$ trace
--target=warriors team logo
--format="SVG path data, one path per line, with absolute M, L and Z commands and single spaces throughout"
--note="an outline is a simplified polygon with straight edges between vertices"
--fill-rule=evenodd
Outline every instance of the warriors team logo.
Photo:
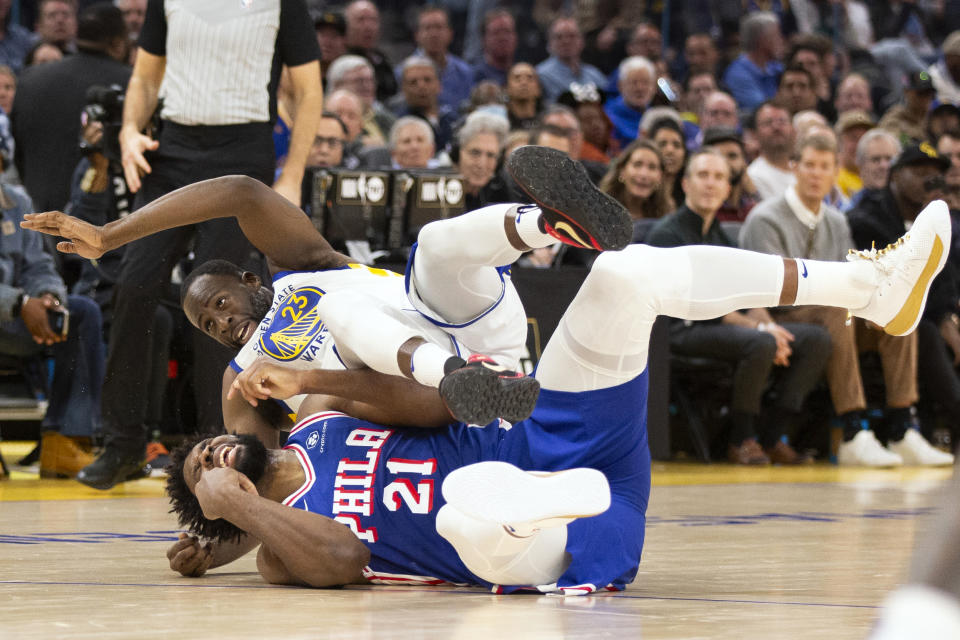
M 263 333 L 259 341 L 259 347 L 268 355 L 276 359 L 287 361 L 294 360 L 301 356 L 323 329 L 323 324 L 317 313 L 317 306 L 324 292 L 314 287 L 304 287 L 294 291 L 281 303 L 272 320 L 269 329 Z

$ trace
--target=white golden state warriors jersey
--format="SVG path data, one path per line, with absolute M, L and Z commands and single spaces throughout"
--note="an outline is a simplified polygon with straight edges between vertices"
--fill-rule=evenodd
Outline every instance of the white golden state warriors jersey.
M 408 311 L 410 324 L 421 329 L 423 337 L 439 345 L 458 351 L 448 335 L 431 323 L 411 306 L 405 293 L 403 276 L 391 271 L 373 268 L 358 264 L 351 264 L 340 268 L 314 271 L 278 272 L 273 279 L 274 296 L 271 308 L 248 341 L 231 362 L 231 366 L 239 373 L 261 357 L 268 357 L 295 368 L 336 370 L 348 368 L 317 312 L 317 306 L 323 295 L 331 291 L 346 290 L 364 293 L 380 300 L 389 307 Z M 300 394 L 284 401 L 290 411 L 296 413 L 305 396 Z

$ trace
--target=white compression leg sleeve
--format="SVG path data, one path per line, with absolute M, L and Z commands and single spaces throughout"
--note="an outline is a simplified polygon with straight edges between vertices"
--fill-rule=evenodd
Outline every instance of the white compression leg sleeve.
M 469 321 L 488 309 L 499 299 L 504 287 L 500 276 L 493 267 L 512 264 L 520 257 L 521 251 L 510 244 L 505 225 L 513 225 L 523 243 L 532 248 L 548 246 L 556 241 L 537 229 L 539 210 L 526 208 L 517 220 L 506 215 L 518 205 L 498 204 L 479 209 L 458 217 L 428 224 L 420 231 L 413 267 L 413 278 L 417 293 L 424 302 L 448 322 L 457 324 Z
M 566 525 L 541 529 L 526 537 L 517 537 L 508 533 L 502 525 L 472 518 L 447 503 L 437 512 L 436 527 L 439 534 L 450 542 L 467 568 L 477 576 L 494 584 L 535 586 L 555 583 L 569 564 L 570 559 L 565 550 L 567 535 Z
M 412 372 L 400 370 L 397 354 L 402 344 L 415 337 L 427 337 L 402 311 L 391 307 L 373 296 L 351 291 L 334 291 L 322 296 L 318 305 L 318 314 L 335 340 L 338 351 L 348 367 L 353 368 L 364 365 L 385 374 L 407 376 Z M 445 358 L 454 354 L 447 349 L 439 362 L 442 376 L 442 365 Z
M 692 320 L 715 318 L 739 309 L 779 305 L 784 283 L 784 263 L 782 257 L 720 247 L 688 246 L 665 249 L 633 244 L 621 252 L 607 252 L 598 257 L 586 281 L 563 317 L 539 363 L 537 377 L 544 388 L 566 391 L 579 391 L 609 387 L 626 382 L 642 372 L 646 365 L 650 331 L 658 314 Z M 833 263 L 798 260 L 799 281 L 796 304 L 812 304 L 857 309 L 867 303 L 877 282 L 873 267 L 865 262 Z

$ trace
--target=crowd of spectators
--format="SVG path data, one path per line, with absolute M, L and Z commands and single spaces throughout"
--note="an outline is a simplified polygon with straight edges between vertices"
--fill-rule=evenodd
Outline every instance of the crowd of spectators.
M 450 170 L 463 175 L 467 209 L 522 197 L 503 167 L 510 150 L 524 143 L 551 146 L 580 161 L 600 188 L 621 202 L 635 220 L 637 241 L 666 245 L 701 243 L 740 247 L 797 258 L 841 261 L 849 250 L 878 250 L 907 230 L 916 214 L 932 199 L 944 198 L 960 218 L 960 0 L 795 0 L 691 0 L 679 3 L 484 0 L 396 3 L 355 0 L 344 5 L 315 0 L 306 3 L 315 33 L 324 100 L 322 117 L 304 106 L 303 68 L 285 69 L 276 88 L 274 137 L 278 190 L 295 200 L 288 176 L 298 175 L 303 157 L 291 132 L 308 120 L 319 123 L 305 162 L 310 166 L 374 169 Z M 953 459 L 927 442 L 937 425 L 953 433 L 960 410 L 960 238 L 952 246 L 950 267 L 937 279 L 921 326 L 914 335 L 893 339 L 875 327 L 823 309 L 750 309 L 707 323 L 676 323 L 669 333 L 674 354 L 726 360 L 734 372 L 729 425 L 724 442 L 730 461 L 744 464 L 803 463 L 811 457 L 799 447 L 805 402 L 823 377 L 841 433 L 837 461 L 854 465 L 947 464 Z M 145 16 L 163 5 L 159 0 L 117 0 L 115 14 L 81 0 L 0 1 L 0 138 L 12 163 L 4 162 L 4 188 L 34 200 L 25 209 L 62 209 L 83 194 L 104 192 L 110 161 L 90 139 L 103 133 L 80 123 L 85 93 L 91 85 L 127 84 Z M 879 352 L 884 392 L 880 400 L 869 398 L 859 369 L 862 352 Z M 524 258 L 523 265 L 556 266 L 570 253 L 547 249 Z M 84 266 L 59 264 L 66 286 L 91 284 L 74 273 Z M 157 32 L 147 29 L 148 62 L 157 55 Z M 3 286 L 33 293 L 5 276 Z

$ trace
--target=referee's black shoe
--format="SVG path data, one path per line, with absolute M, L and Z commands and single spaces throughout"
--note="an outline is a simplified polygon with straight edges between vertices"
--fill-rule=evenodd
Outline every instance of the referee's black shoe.
M 456 420 L 469 424 L 486 425 L 499 417 L 512 423 L 516 423 L 528 417 L 533 411 L 541 387 L 537 380 L 522 373 L 506 369 L 490 358 L 480 355 L 473 355 L 466 361 L 452 356 L 448 362 L 446 375 L 442 379 L 439 386 L 440 395 L 447 409 Z
M 107 490 L 119 483 L 143 477 L 145 450 L 138 453 L 122 449 L 114 445 L 107 444 L 102 452 L 96 460 L 82 469 L 76 476 L 76 480 L 86 485 L 99 490 Z
M 602 251 L 623 249 L 631 242 L 633 233 L 632 221 L 628 212 L 617 200 L 599 190 L 592 182 L 582 164 L 571 159 L 566 153 L 547 147 L 529 145 L 518 148 L 512 152 L 507 161 L 507 170 L 527 195 L 540 207 L 545 225 L 545 232 L 565 243 L 577 247 Z

